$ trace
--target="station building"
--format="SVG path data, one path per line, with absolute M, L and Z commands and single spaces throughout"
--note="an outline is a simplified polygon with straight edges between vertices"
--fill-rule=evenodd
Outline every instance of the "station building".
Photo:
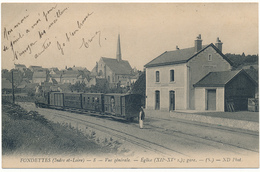
M 236 106 L 247 98 L 254 97 L 254 93 L 255 89 L 250 93 L 249 89 L 256 88 L 256 84 L 249 75 L 246 74 L 242 71 L 231 71 L 232 67 L 232 63 L 222 52 L 222 43 L 218 37 L 215 44 L 202 45 L 201 35 L 199 35 L 195 41 L 194 47 L 179 49 L 177 46 L 175 51 L 166 51 L 145 65 L 146 71 L 146 108 L 151 109 L 167 111 L 182 110 L 202 110 L 225 111 L 226 101 L 233 99 L 231 98 L 235 93 L 233 89 L 242 88 L 249 93 L 245 95 L 239 95 L 242 97 Z M 238 83 L 238 87 L 233 87 L 234 83 Z M 219 82 L 222 85 L 213 85 Z M 241 84 L 240 80 L 243 80 L 243 84 Z M 225 76 L 229 76 L 226 78 L 222 78 Z

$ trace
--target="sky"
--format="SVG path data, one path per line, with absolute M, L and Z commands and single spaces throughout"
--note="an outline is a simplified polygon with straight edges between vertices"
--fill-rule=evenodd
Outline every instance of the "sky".
M 167 51 L 175 50 L 177 45 L 180 49 L 194 47 L 194 41 L 200 33 L 204 44 L 215 43 L 218 36 L 223 43 L 223 53 L 248 54 L 258 54 L 258 3 L 252 3 L 147 3 L 74 3 L 36 3 L 32 4 L 20 3 L 4 3 L 1 7 L 1 49 L 2 69 L 9 69 L 14 68 L 14 64 L 23 64 L 28 67 L 31 65 L 39 65 L 47 68 L 54 67 L 62 68 L 75 66 L 85 67 L 89 70 L 92 70 L 96 63 L 102 57 L 116 58 L 117 43 L 118 35 L 120 33 L 122 58 L 124 60 L 128 60 L 131 66 L 136 68 L 142 71 L 144 65 L 164 52 Z

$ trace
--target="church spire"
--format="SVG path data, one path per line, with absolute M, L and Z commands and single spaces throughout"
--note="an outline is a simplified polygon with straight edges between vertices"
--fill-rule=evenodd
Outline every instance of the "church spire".
M 116 57 L 117 61 L 121 61 L 122 59 L 121 51 L 120 38 L 120 34 L 118 34 L 118 39 L 117 46 L 117 50 Z

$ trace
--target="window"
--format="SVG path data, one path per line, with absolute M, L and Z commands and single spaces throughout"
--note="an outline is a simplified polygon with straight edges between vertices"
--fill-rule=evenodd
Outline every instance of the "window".
M 160 108 L 160 91 L 156 90 L 155 93 L 155 110 L 159 110 Z
M 110 76 L 108 76 L 108 82 L 110 82 Z
M 160 82 L 159 73 L 159 71 L 156 71 L 156 82 Z
M 170 81 L 174 81 L 174 70 L 170 70 Z
M 212 55 L 210 53 L 208 56 L 208 61 L 212 61 Z
M 92 97 L 92 103 L 96 102 L 95 101 L 94 97 Z

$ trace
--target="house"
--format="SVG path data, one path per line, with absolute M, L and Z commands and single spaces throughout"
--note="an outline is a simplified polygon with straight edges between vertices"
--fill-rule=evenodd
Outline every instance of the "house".
M 76 67 L 75 64 L 72 68 L 72 70 L 77 71 L 82 71 L 87 70 L 86 67 Z
M 62 72 L 58 71 L 54 72 L 55 71 L 51 71 L 49 75 L 51 76 L 49 77 L 55 80 L 59 83 L 61 83 Z
M 59 84 L 58 83 L 54 78 L 50 77 L 48 80 L 48 82 L 52 84 L 53 85 Z
M 64 72 L 61 76 L 60 83 L 64 83 L 63 84 L 65 83 L 76 84 L 74 83 L 78 82 L 82 83 L 84 81 L 85 77 L 77 71 L 68 71 Z
M 59 69 L 55 67 L 50 68 L 48 69 L 49 73 L 50 74 L 54 74 L 59 73 Z
M 24 70 L 25 68 L 26 70 L 26 66 L 22 64 L 15 64 L 15 69 L 19 70 L 23 72 Z
M 256 93 L 258 83 L 243 70 L 234 70 L 236 71 L 231 71 L 211 72 L 209 73 L 194 85 L 195 89 L 195 110 L 205 111 L 204 110 L 228 111 L 247 110 L 247 106 L 248 98 L 254 98 Z
M 41 70 L 43 70 L 44 68 L 41 67 L 43 66 L 29 66 L 29 69 L 33 72 Z M 45 69 L 45 70 L 46 70 L 47 69 Z
M 25 92 L 26 85 L 30 83 L 28 79 L 24 78 L 26 79 L 23 79 L 21 83 L 16 87 L 22 91 L 20 92 Z
M 201 35 L 199 35 L 195 41 L 194 47 L 182 49 L 177 48 L 173 51 L 167 51 L 163 53 L 145 65 L 146 71 L 146 109 L 165 110 L 169 111 L 176 110 L 195 110 L 195 103 L 199 94 L 195 99 L 195 89 L 194 85 L 204 77 L 210 72 L 221 71 L 227 71 L 231 70 L 231 62 L 222 52 L 222 43 L 218 37 L 215 46 L 213 43 L 206 45 L 202 45 Z
M 47 79 L 48 75 L 47 77 L 47 72 L 45 71 L 35 71 L 33 74 L 32 79 L 32 83 L 39 83 L 47 81 L 48 77 Z
M 120 35 L 118 35 L 118 40 L 116 58 L 114 59 L 115 58 L 111 58 L 101 57 L 99 61 L 99 62 L 96 63 L 96 65 L 91 72 L 92 72 L 92 76 L 95 76 L 101 78 L 106 78 L 109 83 L 110 87 L 114 87 L 118 85 L 118 84 L 122 86 L 130 86 L 131 82 L 130 79 L 133 75 L 133 71 L 128 61 L 124 60 L 122 60 L 121 48 L 120 41 Z

